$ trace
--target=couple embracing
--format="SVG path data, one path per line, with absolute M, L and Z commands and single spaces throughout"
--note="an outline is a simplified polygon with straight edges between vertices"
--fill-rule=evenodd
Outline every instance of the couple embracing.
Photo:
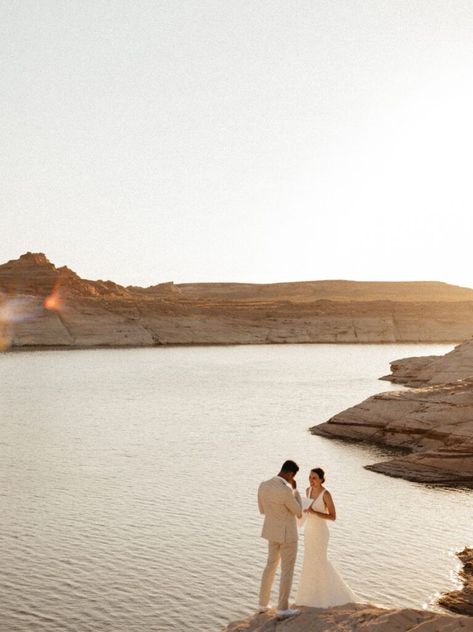
M 325 474 L 321 468 L 312 469 L 309 476 L 309 484 L 304 501 L 298 492 L 295 477 L 299 469 L 295 461 L 288 460 L 282 466 L 278 475 L 262 483 L 258 490 L 258 502 L 260 514 L 264 514 L 262 537 L 268 540 L 268 559 L 262 577 L 259 601 L 259 612 L 264 612 L 272 608 L 269 604 L 271 590 L 277 568 L 281 562 L 281 571 L 278 606 L 276 614 L 280 619 L 296 615 L 300 611 L 289 607 L 289 601 L 297 552 L 298 534 L 297 527 L 305 522 L 303 566 L 295 603 L 300 606 L 327 607 L 360 601 L 347 585 L 327 558 L 327 552 L 329 536 L 327 521 L 336 519 L 336 510 L 331 494 L 324 486 Z

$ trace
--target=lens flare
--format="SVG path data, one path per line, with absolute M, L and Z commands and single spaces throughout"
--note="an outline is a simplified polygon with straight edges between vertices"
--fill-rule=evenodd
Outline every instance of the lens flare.
M 33 297 L 15 297 L 11 299 L 4 299 L 0 304 L 0 324 L 11 324 L 31 321 L 39 315 L 40 310 L 40 306 L 37 299 Z
M 61 296 L 60 289 L 60 281 L 58 280 L 48 296 L 44 300 L 41 296 L 21 295 L 12 296 L 11 294 L 7 295 L 0 290 L 0 351 L 4 351 L 11 347 L 14 342 L 15 330 L 18 329 L 18 334 L 22 336 L 21 324 L 42 318 L 46 315 L 46 310 L 58 313 L 64 311 L 64 302 Z
M 14 326 L 23 323 L 30 322 L 40 316 L 42 309 L 41 302 L 36 297 L 26 296 L 7 298 L 0 293 L 0 351 L 5 351 L 11 346 L 14 335 Z
M 62 307 L 63 307 L 61 298 L 59 294 L 59 291 L 55 288 L 44 300 L 43 304 L 46 309 L 53 311 L 61 311 Z

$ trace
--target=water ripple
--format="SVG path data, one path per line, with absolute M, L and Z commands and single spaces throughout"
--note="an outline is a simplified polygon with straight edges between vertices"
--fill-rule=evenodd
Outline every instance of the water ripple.
M 454 582 L 457 562 L 451 553 L 471 543 L 472 491 L 422 486 L 368 472 L 361 466 L 384 456 L 381 450 L 329 441 L 308 435 L 307 427 L 381 389 L 376 377 L 386 372 L 388 361 L 401 356 L 434 353 L 441 347 L 311 345 L 307 346 L 118 350 L 71 353 L 12 354 L 0 357 L 0 375 L 6 409 L 0 444 L 0 578 L 2 589 L 0 632 L 167 632 L 188 629 L 204 632 L 217 632 L 228 621 L 253 611 L 267 546 L 259 537 L 261 522 L 255 503 L 257 482 L 274 474 L 281 461 L 292 456 L 301 464 L 300 487 L 311 466 L 324 465 L 329 475 L 327 484 L 336 499 L 339 520 L 331 526 L 330 557 L 359 594 L 376 603 L 421 607 Z M 295 584 L 299 575 L 304 545 L 301 540 Z

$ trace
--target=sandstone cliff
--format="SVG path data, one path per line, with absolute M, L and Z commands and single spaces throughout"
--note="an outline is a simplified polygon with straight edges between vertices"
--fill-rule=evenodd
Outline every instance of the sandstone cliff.
M 185 284 L 161 283 L 148 288 L 124 287 L 110 281 L 93 281 L 82 279 L 67 267 L 57 268 L 41 253 L 27 253 L 0 266 L 0 345 L 16 347 L 43 347 L 142 346 L 176 344 L 245 344 L 323 342 L 377 343 L 382 342 L 440 342 L 459 341 L 473 335 L 473 290 L 435 282 L 403 283 L 378 283 L 339 281 L 263 284 L 212 283 L 204 284 Z M 24 315 L 18 313 L 18 300 L 25 306 Z
M 456 617 L 425 610 L 405 609 L 386 609 L 367 604 L 349 604 L 327 609 L 301 608 L 301 614 L 292 618 L 282 621 L 277 620 L 274 613 L 255 615 L 245 620 L 232 623 L 225 628 L 224 632 L 381 632 L 473 632 L 473 618 L 462 616 Z

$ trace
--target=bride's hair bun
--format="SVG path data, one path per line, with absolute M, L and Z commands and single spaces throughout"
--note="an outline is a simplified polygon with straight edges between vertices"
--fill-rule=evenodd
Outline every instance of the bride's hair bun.
M 318 475 L 318 476 L 321 480 L 322 484 L 325 480 L 325 473 L 323 469 L 319 467 L 315 468 L 314 468 L 310 471 L 312 472 Z

